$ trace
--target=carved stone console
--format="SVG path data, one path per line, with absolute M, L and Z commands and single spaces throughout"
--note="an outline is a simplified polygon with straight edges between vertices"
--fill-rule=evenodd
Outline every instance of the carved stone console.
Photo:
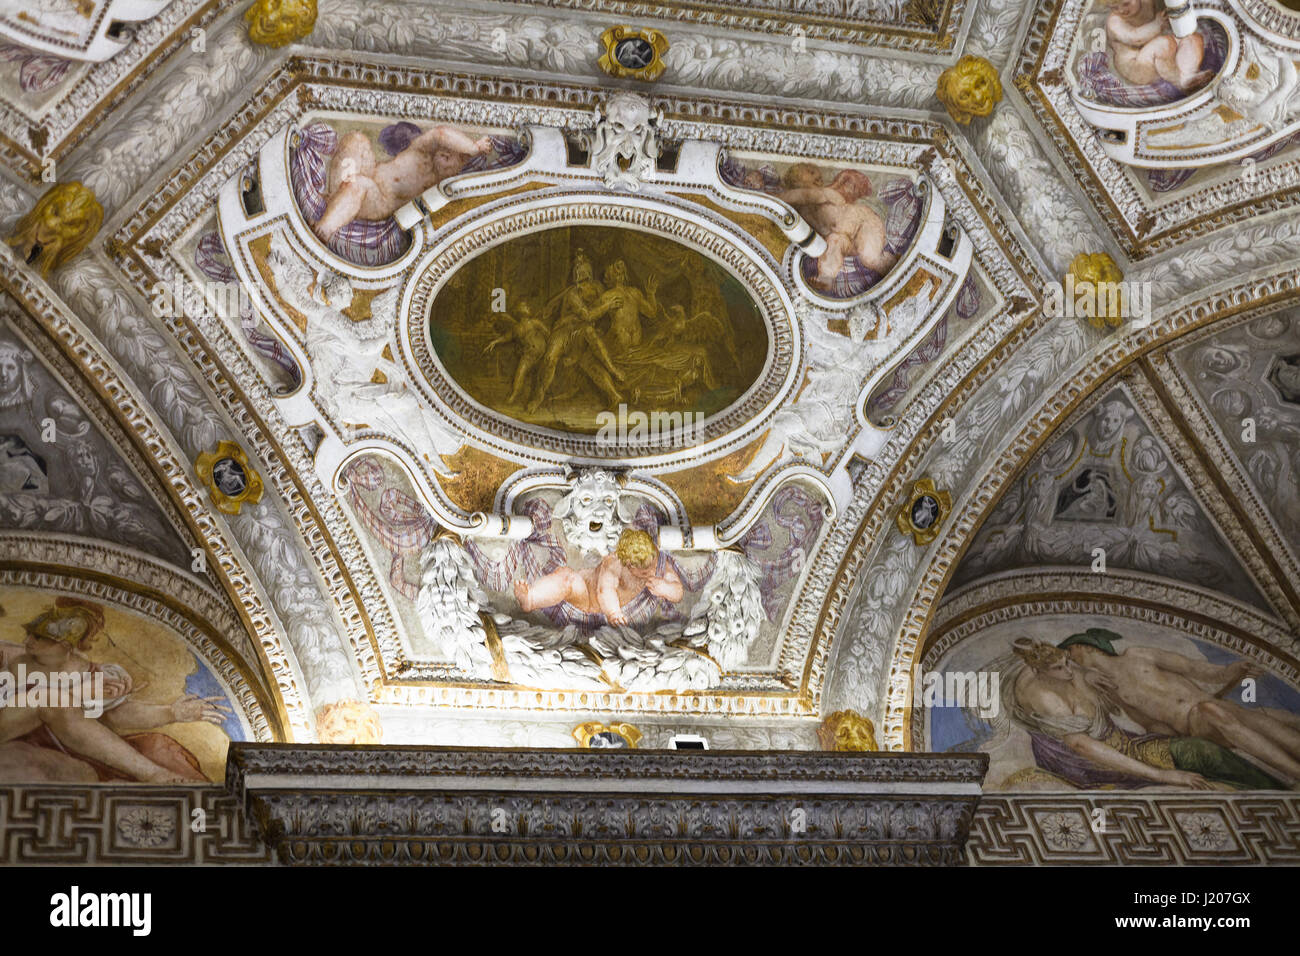
M 802 752 L 554 751 L 405 748 L 360 749 L 320 746 L 236 745 L 229 756 L 227 786 L 242 798 L 259 831 L 284 863 L 551 864 L 959 864 L 987 765 L 987 756 Z

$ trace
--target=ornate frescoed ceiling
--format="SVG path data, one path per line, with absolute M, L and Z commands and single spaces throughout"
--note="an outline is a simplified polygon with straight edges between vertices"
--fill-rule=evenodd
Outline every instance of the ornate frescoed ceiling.
M 837 746 L 823 721 L 846 710 L 868 720 L 880 750 L 945 749 L 994 738 L 925 713 L 924 674 L 1005 656 L 1018 635 L 1132 626 L 1134 643 L 1190 655 L 1240 654 L 1268 670 L 1280 710 L 1295 703 L 1300 612 L 1300 311 L 1296 299 L 1299 14 L 1270 0 L 1207 0 L 1184 12 L 1151 0 L 881 0 L 869 3 L 380 2 L 353 0 L 0 3 L 0 504 L 0 561 L 16 648 L 29 608 L 74 596 L 117 621 L 158 611 L 157 646 L 180 642 L 194 658 L 167 664 L 176 695 L 200 695 L 232 719 L 177 702 L 185 723 L 218 723 L 229 740 L 558 747 L 616 738 L 647 749 L 695 734 L 715 748 L 805 750 Z M 1038 782 L 1025 735 L 1002 777 Z M 87 660 L 133 668 L 86 639 Z

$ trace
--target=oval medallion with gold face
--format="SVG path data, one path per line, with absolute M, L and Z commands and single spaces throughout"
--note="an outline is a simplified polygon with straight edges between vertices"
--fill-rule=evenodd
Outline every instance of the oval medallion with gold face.
M 429 312 L 429 341 L 446 374 L 477 403 L 507 418 L 561 432 L 627 439 L 629 430 L 664 428 L 673 434 L 630 436 L 662 445 L 690 446 L 693 428 L 737 402 L 761 376 L 769 357 L 769 336 L 760 311 L 742 284 L 711 258 L 670 239 L 636 229 L 574 224 L 521 235 L 489 248 L 463 264 L 438 291 Z

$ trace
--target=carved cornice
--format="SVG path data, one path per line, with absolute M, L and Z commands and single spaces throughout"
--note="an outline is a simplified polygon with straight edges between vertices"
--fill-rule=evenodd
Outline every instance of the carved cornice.
M 947 649 L 939 647 L 941 636 L 983 609 L 1026 603 L 1025 615 L 1050 612 L 1028 609 L 1042 601 L 1073 600 L 1100 605 L 1132 607 L 1136 615 L 1144 608 L 1209 623 L 1223 632 L 1269 648 L 1271 653 L 1292 659 L 1300 658 L 1300 639 L 1271 615 L 1242 602 L 1198 586 L 1151 574 L 1113 569 L 1102 575 L 1085 568 L 1059 568 L 1019 569 L 992 575 L 945 595 L 924 645 L 923 668 L 931 667 Z
M 98 391 L 82 369 L 66 354 L 57 340 L 50 337 L 40 323 L 23 309 L 11 306 L 12 300 L 0 294 L 0 323 L 9 325 L 25 345 L 41 358 L 62 386 L 79 400 L 79 405 L 92 420 L 111 448 L 127 462 L 136 478 L 148 488 L 151 502 L 159 508 L 169 527 L 179 537 L 179 542 L 187 551 L 196 545 L 198 540 L 186 516 L 178 507 L 172 496 L 156 476 L 154 458 L 129 438 L 130 431 L 123 429 L 118 412 L 110 410 L 104 399 L 102 391 Z M 208 578 L 215 583 L 217 579 L 208 571 Z
M 1300 795 L 1203 793 L 1191 794 L 1148 793 L 984 794 L 976 806 L 963 849 L 952 863 L 976 865 L 1094 864 L 1150 866 L 1154 863 L 1236 865 L 1300 863 Z M 222 864 L 267 866 L 281 863 L 254 829 L 241 800 L 219 786 L 26 786 L 0 788 L 0 862 L 25 866 L 124 863 L 134 865 Z M 496 853 L 530 862 L 573 860 L 586 864 L 617 858 L 662 862 L 808 862 L 831 855 L 809 843 L 807 834 L 778 843 L 748 828 L 755 815 L 747 804 L 725 822 L 733 845 L 693 846 L 655 834 L 654 851 L 630 842 L 600 847 L 556 840 L 559 819 L 554 812 L 526 837 L 501 836 L 491 846 L 430 844 L 420 838 L 391 846 L 391 859 L 460 857 L 479 862 L 496 861 Z M 837 851 L 836 857 L 864 862 L 895 846 L 888 842 L 869 849 L 860 845 Z M 877 833 L 893 822 L 901 829 L 920 814 L 900 808 L 878 817 Z M 613 834 L 607 804 L 585 819 Z M 414 821 L 421 821 L 419 800 L 404 796 L 405 810 L 417 809 Z M 367 856 L 370 847 L 336 853 L 336 857 Z M 306 843 L 290 851 L 290 858 L 312 854 Z M 204 828 L 192 828 L 196 810 L 203 810 Z M 1108 825 L 1099 833 L 1092 828 L 1099 812 Z M 409 814 L 400 824 L 413 831 Z M 669 815 L 672 825 L 688 816 Z M 506 816 L 512 827 L 522 818 Z M 684 812 L 700 814 L 698 804 Z
M 556 750 L 548 751 L 392 748 L 265 747 L 234 745 L 227 766 L 227 789 L 241 796 L 280 860 L 291 863 L 492 862 L 519 864 L 579 862 L 630 865 L 669 863 L 951 864 L 960 862 L 962 845 L 987 767 L 987 755 L 912 755 L 793 752 L 750 753 Z
M 636 19 L 652 18 L 707 27 L 774 36 L 793 42 L 797 38 L 844 43 L 867 49 L 896 49 L 919 53 L 941 53 L 953 49 L 968 0 L 944 0 L 900 3 L 871 0 L 831 5 L 810 0 L 734 0 L 730 2 L 677 2 L 673 0 L 542 0 L 544 6 L 593 14 Z M 532 7 L 540 5 L 534 0 L 508 0 Z

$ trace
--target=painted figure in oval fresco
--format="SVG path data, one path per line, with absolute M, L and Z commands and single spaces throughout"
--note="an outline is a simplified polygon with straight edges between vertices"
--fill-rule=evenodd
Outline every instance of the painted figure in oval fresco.
M 461 172 L 471 157 L 492 152 L 492 142 L 488 137 L 471 138 L 453 127 L 441 126 L 422 132 L 412 124 L 400 124 L 408 144 L 399 148 L 394 144 L 390 151 L 396 150 L 391 159 L 378 163 L 370 137 L 359 131 L 350 132 L 341 138 L 328 166 L 326 209 L 312 228 L 327 243 L 340 228 L 355 219 L 382 220 L 392 216 L 402 205 L 444 179 Z
M 1173 103 L 1206 86 L 1223 65 L 1228 45 L 1226 33 L 1213 21 L 1203 17 L 1192 34 L 1181 38 L 1174 36 L 1163 0 L 1098 0 L 1083 21 L 1081 32 L 1084 38 L 1075 65 L 1082 97 L 1118 107 L 1153 107 Z
M 398 208 L 431 187 L 454 175 L 505 167 L 519 161 L 527 151 L 516 138 L 470 132 L 443 124 L 426 130 L 408 120 L 388 124 L 353 122 L 334 125 L 316 120 L 297 131 L 289 159 L 289 172 L 296 202 L 307 222 L 330 249 L 352 263 L 371 267 L 393 262 L 409 248 L 410 238 L 393 217 Z
M 827 242 L 827 251 L 817 259 L 804 258 L 801 270 L 808 283 L 821 294 L 831 298 L 849 298 L 862 294 L 881 280 L 894 266 L 910 244 L 920 224 L 924 201 L 912 180 L 903 176 L 882 177 L 878 174 L 808 162 L 786 163 L 748 160 L 728 155 L 722 161 L 719 174 L 729 185 L 767 193 L 792 205 Z
M 966 708 L 942 707 L 931 710 L 931 744 L 940 750 L 985 750 L 993 756 L 989 780 L 996 789 L 1137 789 L 1156 786 L 1203 790 L 1300 789 L 1300 695 L 1254 664 L 1204 642 L 1170 634 L 1137 643 L 1106 627 L 1089 627 L 1054 643 L 1022 634 L 1010 637 L 1009 650 L 978 666 L 1001 675 L 998 713 L 983 715 Z M 963 671 L 993 649 L 1007 647 L 1006 637 L 990 636 L 960 658 L 954 651 L 938 670 Z
M 884 219 L 868 206 L 858 204 L 859 199 L 872 195 L 874 188 L 866 175 L 854 169 L 842 169 L 828 186 L 823 183 L 821 171 L 811 163 L 797 163 L 787 170 L 784 178 L 785 186 L 777 195 L 794 207 L 827 242 L 827 249 L 818 260 L 817 274 L 813 281 L 818 288 L 829 289 L 843 267 L 846 255 L 852 255 L 866 268 L 883 275 L 897 262 L 897 255 L 888 249 Z
M 0 782 L 210 782 L 218 779 L 230 733 L 240 733 L 225 694 L 189 651 L 156 633 L 157 628 L 139 628 L 129 634 L 121 628 L 129 619 L 119 611 L 80 599 L 60 597 L 51 601 L 39 594 L 24 592 L 4 597 L 10 607 L 44 608 L 20 626 L 21 642 L 0 639 L 0 687 L 5 705 L 0 707 Z M 74 679 L 81 686 L 77 695 L 55 695 L 54 687 Z M 151 658 L 144 664 L 132 651 Z
M 514 238 L 467 261 L 439 291 L 430 314 L 430 336 L 440 362 L 452 378 L 479 403 L 520 421 L 575 432 L 596 433 L 605 415 L 622 412 L 712 414 L 737 401 L 759 375 L 767 358 L 768 340 L 762 317 L 740 283 L 710 259 L 666 238 L 629 229 L 573 225 Z

